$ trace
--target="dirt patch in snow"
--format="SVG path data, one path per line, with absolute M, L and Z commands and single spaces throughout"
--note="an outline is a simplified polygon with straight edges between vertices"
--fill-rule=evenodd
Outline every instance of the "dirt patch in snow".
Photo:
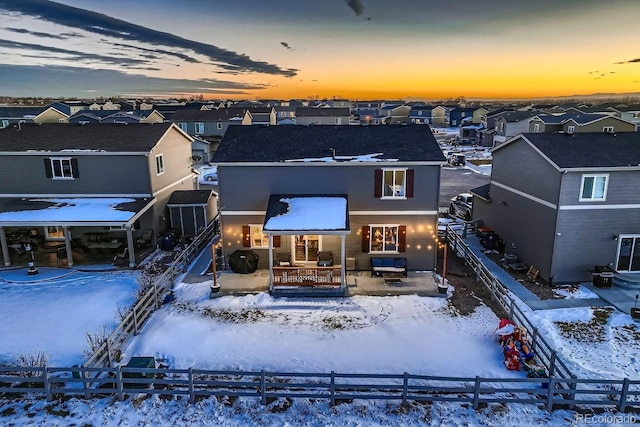
M 564 321 L 556 321 L 554 322 L 563 336 L 567 338 L 583 342 L 603 342 L 607 340 L 607 323 L 613 311 L 609 306 L 604 308 L 593 308 L 593 315 L 589 322 L 577 321 L 570 322 Z

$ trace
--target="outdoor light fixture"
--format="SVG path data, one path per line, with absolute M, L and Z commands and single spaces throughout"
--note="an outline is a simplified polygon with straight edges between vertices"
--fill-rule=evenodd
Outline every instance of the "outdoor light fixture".
M 614 235 L 612 236 L 613 240 L 616 240 L 617 242 L 618 238 L 618 235 Z

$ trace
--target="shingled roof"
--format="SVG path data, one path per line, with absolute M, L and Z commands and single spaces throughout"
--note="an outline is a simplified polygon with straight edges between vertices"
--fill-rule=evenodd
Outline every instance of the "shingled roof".
M 640 166 L 640 132 L 625 132 L 614 134 L 609 134 L 601 132 L 589 132 L 587 133 L 564 134 L 548 133 L 528 133 L 522 135 L 560 168 L 587 168 Z
M 11 127 L 0 130 L 0 152 L 25 152 L 34 150 L 38 151 L 89 150 L 112 152 L 149 152 L 172 125 L 168 123 L 148 124 L 88 124 L 84 125 L 74 124 L 56 124 L 21 125 L 20 129 Z
M 280 162 L 288 160 L 315 159 L 331 159 L 334 149 L 337 161 L 347 161 L 349 156 L 365 156 L 379 153 L 371 161 L 391 160 L 406 161 L 441 162 L 445 160 L 441 150 L 429 128 L 424 126 L 399 125 L 371 126 L 348 126 L 235 126 L 229 127 L 216 152 L 213 161 L 217 163 L 246 162 Z

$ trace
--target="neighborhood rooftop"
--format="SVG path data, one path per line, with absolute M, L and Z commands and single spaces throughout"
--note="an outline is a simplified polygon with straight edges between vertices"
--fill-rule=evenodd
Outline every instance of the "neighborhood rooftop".
M 567 134 L 555 133 L 528 133 L 522 135 L 542 152 L 560 168 L 616 167 L 635 166 L 640 165 L 640 132 L 623 132 L 615 134 L 609 134 L 601 132 Z
M 22 125 L 18 128 L 6 128 L 0 131 L 0 152 L 56 151 L 69 150 L 91 150 L 113 152 L 148 152 L 153 148 L 172 125 L 171 123 L 149 124 L 109 124 L 91 125 L 59 124 Z
M 428 127 L 416 126 L 384 126 L 264 126 L 230 126 L 213 158 L 215 163 L 250 162 L 280 162 L 297 159 L 331 159 L 334 153 L 338 161 L 343 157 L 369 155 L 379 153 L 373 161 L 395 160 L 399 161 L 444 162 L 444 157 L 439 146 Z

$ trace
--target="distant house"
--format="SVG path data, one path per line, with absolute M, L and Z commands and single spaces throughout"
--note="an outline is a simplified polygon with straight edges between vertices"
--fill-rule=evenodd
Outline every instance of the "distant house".
M 5 128 L 18 123 L 33 123 L 34 119 L 45 110 L 45 108 L 39 107 L 0 107 L 0 129 Z
M 634 123 L 640 129 L 640 103 L 635 105 L 621 105 L 613 106 L 606 109 L 611 111 L 618 117 L 624 120 Z
M 529 121 L 537 115 L 537 111 L 518 111 L 514 112 L 508 112 L 500 113 L 495 119 L 495 134 L 493 138 L 493 144 L 496 146 L 504 142 L 508 139 L 521 133 L 528 132 L 529 128 Z
M 304 107 L 300 107 L 295 110 L 296 124 L 304 126 L 315 125 L 349 125 L 351 120 L 351 116 L 349 108 L 324 108 Z
M 311 271 L 316 267 L 320 252 L 331 253 L 335 264 L 330 269 L 333 279 L 345 289 L 345 260 L 352 257 L 358 269 L 371 270 L 371 258 L 378 257 L 406 260 L 408 270 L 434 270 L 437 246 L 436 235 L 440 170 L 444 157 L 428 126 L 273 126 L 269 127 L 229 127 L 213 159 L 218 166 L 219 193 L 224 257 L 228 257 L 238 250 L 253 249 L 259 256 L 258 268 L 271 271 L 271 286 L 278 283 L 273 264 L 278 253 L 286 254 L 294 265 Z M 289 207 L 299 204 L 304 213 L 297 220 L 286 216 Z
M 534 117 L 530 120 L 528 132 L 536 133 L 555 132 L 575 133 L 582 132 L 607 132 L 611 133 L 618 132 L 636 132 L 637 126 L 633 123 L 615 116 L 606 114 L 565 113 L 558 115 L 549 115 L 541 114 Z
M 68 264 L 74 265 L 74 252 L 98 250 L 127 250 L 126 259 L 131 267 L 135 265 L 138 241 L 146 230 L 150 230 L 150 243 L 154 244 L 157 233 L 169 227 L 165 207 L 172 193 L 177 190 L 193 190 L 194 176 L 191 169 L 191 138 L 173 124 L 163 124 L 94 125 L 52 124 L 26 125 L 18 129 L 8 128 L 0 131 L 0 167 L 9 179 L 0 180 L 0 243 L 5 267 L 11 264 L 10 245 L 19 245 L 24 234 L 41 236 L 45 242 L 58 242 L 64 247 Z
M 450 126 L 450 111 L 455 107 L 449 107 L 438 105 L 432 109 L 431 124 L 435 126 Z
M 473 114 L 477 108 L 473 107 L 455 107 L 449 111 L 449 122 L 450 126 L 455 127 L 462 125 L 465 118 L 468 121 L 473 119 Z M 473 124 L 469 122 L 468 125 Z
M 410 123 L 417 124 L 431 124 L 432 110 L 434 106 L 426 105 L 421 105 L 417 106 L 413 106 L 410 111 L 408 117 Z
M 610 266 L 621 275 L 640 272 L 640 217 L 637 213 L 640 199 L 640 133 L 636 132 L 609 134 L 601 132 L 567 134 L 555 133 L 522 134 L 514 137 L 492 150 L 493 164 L 490 184 L 474 190 L 473 217 L 492 229 L 505 241 L 507 252 L 515 253 L 523 263 L 539 270 L 541 278 L 553 283 L 563 283 L 589 281 L 594 266 Z
M 378 109 L 380 116 L 384 117 L 384 122 L 388 124 L 405 123 L 409 122 L 409 115 L 411 107 L 407 105 L 392 104 L 386 105 Z

